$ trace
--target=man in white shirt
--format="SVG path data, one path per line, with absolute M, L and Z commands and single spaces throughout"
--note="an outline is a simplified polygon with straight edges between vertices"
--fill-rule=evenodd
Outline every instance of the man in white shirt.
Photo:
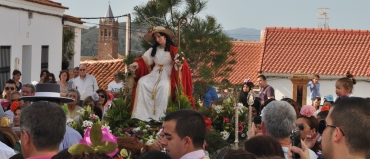
M 87 74 L 87 66 L 84 64 L 80 64 L 79 67 L 79 71 L 80 75 L 74 79 L 72 87 L 73 88 L 77 89 L 80 92 L 81 96 L 79 105 L 82 105 L 82 101 L 88 96 L 91 96 L 93 92 L 94 92 L 99 89 L 97 82 L 95 77 L 89 74 Z
M 107 92 L 110 93 L 112 93 L 113 97 L 114 95 L 114 100 L 118 99 L 119 97 L 121 88 L 124 86 L 124 82 L 121 81 L 118 77 L 118 72 L 117 70 L 114 74 L 114 81 L 113 81 L 108 84 L 108 88 Z
M 209 157 L 205 155 L 203 148 L 204 140 L 206 132 L 206 125 L 204 119 L 202 115 L 196 111 L 192 110 L 185 110 L 183 109 L 167 114 L 164 120 L 163 127 L 163 132 L 164 137 L 162 138 L 160 142 L 167 152 L 168 155 L 173 159 L 205 159 Z M 189 128 L 193 129 L 190 132 Z

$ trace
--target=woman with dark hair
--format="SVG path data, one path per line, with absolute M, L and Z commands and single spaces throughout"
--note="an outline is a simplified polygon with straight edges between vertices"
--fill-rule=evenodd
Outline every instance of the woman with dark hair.
M 193 89 L 190 69 L 186 60 L 183 56 L 183 54 L 177 54 L 177 48 L 172 40 L 174 36 L 173 32 L 163 27 L 157 26 L 148 32 L 148 34 L 144 36 L 144 39 L 153 44 L 153 47 L 146 51 L 143 56 L 137 59 L 132 64 L 128 65 L 131 72 L 135 72 L 136 78 L 138 81 L 132 94 L 132 118 L 135 118 L 146 121 L 154 120 L 158 120 L 165 115 L 169 98 L 170 97 L 174 100 L 176 95 L 175 91 L 181 83 L 183 93 L 190 101 L 193 108 L 196 110 L 192 96 L 192 89 Z
M 46 77 L 49 73 L 49 71 L 47 70 L 42 70 L 40 74 L 40 81 L 37 83 L 44 83 L 44 81 Z
M 13 76 L 13 78 L 12 78 L 16 83 L 17 92 L 18 91 L 20 91 L 22 87 L 22 83 L 19 81 L 22 74 L 21 73 L 19 70 L 14 70 L 12 74 Z
M 44 82 L 42 83 L 57 83 L 55 77 L 56 76 L 52 73 L 51 73 L 47 74 L 48 75 L 44 78 Z
M 296 126 L 299 128 L 300 132 L 300 136 L 302 140 L 304 140 L 308 137 L 309 138 L 315 137 L 317 131 L 318 125 L 318 121 L 314 115 L 314 114 L 316 110 L 313 106 L 309 105 L 304 105 L 306 106 L 303 106 L 300 112 L 301 116 L 297 118 L 296 122 Z M 310 149 L 316 153 L 317 153 L 322 150 L 321 149 L 317 141 L 313 146 L 314 147 L 309 147 Z
M 60 81 L 56 82 L 60 85 L 60 93 L 62 97 L 65 97 L 68 90 L 72 88 L 72 85 L 68 82 L 69 78 L 69 72 L 64 70 L 62 71 L 60 71 L 59 77 Z
M 248 106 L 248 94 L 250 91 L 254 91 L 252 90 L 254 86 L 254 85 L 250 80 L 250 78 L 246 78 L 248 79 L 245 79 L 243 85 L 242 90 L 239 97 L 239 102 L 243 103 L 244 106 Z
M 106 91 L 102 89 L 99 89 L 95 92 L 98 94 L 99 98 L 99 99 L 96 103 L 96 107 L 100 108 L 100 109 L 102 112 L 102 117 L 104 117 L 104 116 L 108 109 L 109 108 L 105 107 L 106 102 L 107 104 L 108 99 L 108 95 L 107 91 Z
M 243 149 L 251 153 L 256 155 L 258 157 L 270 157 L 277 156 L 284 157 L 284 153 L 279 142 L 274 138 L 266 135 L 257 135 L 259 136 L 255 136 L 245 141 Z

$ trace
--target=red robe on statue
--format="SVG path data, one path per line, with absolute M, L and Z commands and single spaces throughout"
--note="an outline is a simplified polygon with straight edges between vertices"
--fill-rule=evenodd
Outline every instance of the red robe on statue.
M 170 79 L 171 85 L 171 96 L 174 101 L 175 97 L 175 93 L 176 87 L 178 85 L 179 77 L 179 72 L 181 73 L 180 78 L 181 76 L 181 81 L 184 93 L 189 99 L 193 108 L 196 109 L 192 95 L 193 87 L 192 83 L 192 79 L 190 69 L 186 59 L 185 59 L 181 70 L 177 71 L 173 65 L 172 68 Z M 133 62 L 137 62 L 139 66 L 135 73 L 136 77 L 135 78 L 135 82 L 138 83 L 138 80 L 142 77 L 150 73 L 150 72 L 153 67 L 152 65 L 148 67 L 145 61 L 142 57 L 141 57 L 137 59 Z M 170 53 L 172 60 L 175 58 L 175 55 L 177 51 L 177 47 L 171 45 L 170 48 Z M 134 105 L 136 98 L 136 92 L 137 84 L 136 84 L 133 91 L 132 96 L 132 106 L 131 111 L 133 111 Z

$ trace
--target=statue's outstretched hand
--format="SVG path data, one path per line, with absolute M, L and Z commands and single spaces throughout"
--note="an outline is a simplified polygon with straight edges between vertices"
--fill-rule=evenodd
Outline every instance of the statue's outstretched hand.
M 129 70 L 132 71 L 136 71 L 139 67 L 137 62 L 135 62 L 129 65 Z

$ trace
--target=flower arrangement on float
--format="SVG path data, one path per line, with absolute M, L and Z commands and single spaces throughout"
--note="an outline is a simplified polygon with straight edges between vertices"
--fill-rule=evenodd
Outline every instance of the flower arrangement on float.
M 244 107 L 242 103 L 238 103 L 234 95 L 230 95 L 230 96 L 222 101 L 222 103 L 213 105 L 208 108 L 204 108 L 199 111 L 203 116 L 206 123 L 207 129 L 208 130 L 206 138 L 207 145 L 206 150 L 211 153 L 219 149 L 218 147 L 224 147 L 226 144 L 218 144 L 219 143 L 226 143 L 224 142 L 220 142 L 220 139 L 224 140 L 229 145 L 235 142 L 235 135 L 237 130 L 238 134 L 238 139 L 241 140 L 245 139 L 247 137 L 248 125 L 246 114 L 248 113 L 248 108 Z M 235 119 L 236 109 L 238 112 L 238 127 L 236 130 Z M 209 143 L 214 141 L 218 141 L 216 145 L 211 144 Z M 215 135 L 216 132 L 219 135 Z M 207 135 L 211 133 L 213 135 Z

